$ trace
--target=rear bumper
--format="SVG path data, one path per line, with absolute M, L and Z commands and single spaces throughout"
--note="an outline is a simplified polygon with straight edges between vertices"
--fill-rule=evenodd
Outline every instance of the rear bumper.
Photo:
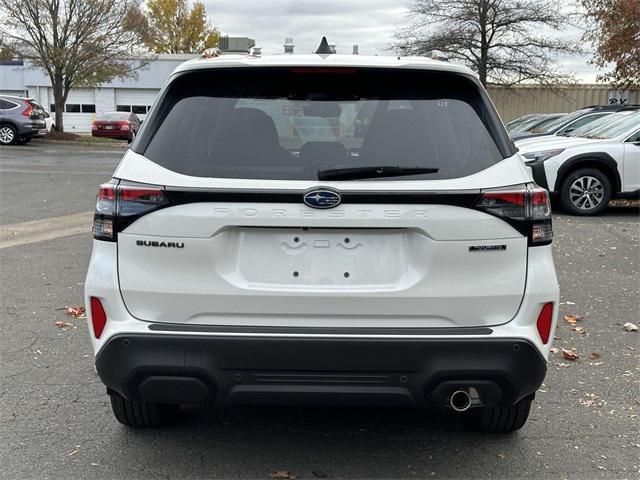
M 40 133 L 41 128 L 35 126 L 20 124 L 18 124 L 18 136 L 22 138 L 31 138 L 36 136 Z
M 113 130 L 103 131 L 104 130 L 96 131 L 92 131 L 92 137 L 118 138 L 129 138 L 130 134 L 130 130 L 117 130 Z
M 541 384 L 546 373 L 546 361 L 535 346 L 527 340 L 512 338 L 359 338 L 284 336 L 236 336 L 166 334 L 117 334 L 108 340 L 95 358 L 97 371 L 106 387 L 129 399 L 164 403 L 277 404 L 366 405 L 434 407 L 445 406 L 451 393 L 460 388 L 475 387 L 481 395 L 478 405 L 510 405 L 534 393 Z

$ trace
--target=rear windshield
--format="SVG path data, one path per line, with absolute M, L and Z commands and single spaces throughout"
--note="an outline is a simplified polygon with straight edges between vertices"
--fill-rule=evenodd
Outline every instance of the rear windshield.
M 97 119 L 101 121 L 121 121 L 128 120 L 129 116 L 129 113 L 111 112 L 106 112 L 108 113 L 103 113 L 99 115 L 98 115 Z
M 317 180 L 321 171 L 346 168 L 391 167 L 423 170 L 406 176 L 384 177 L 393 180 L 439 179 L 465 176 L 481 171 L 512 154 L 504 132 L 484 95 L 472 80 L 461 75 L 411 70 L 294 67 L 272 68 L 219 69 L 183 74 L 170 84 L 132 149 L 156 163 L 178 173 L 202 177 L 298 180 Z

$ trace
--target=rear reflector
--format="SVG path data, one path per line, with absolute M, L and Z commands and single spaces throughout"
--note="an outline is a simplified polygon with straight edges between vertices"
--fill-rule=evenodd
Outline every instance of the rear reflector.
M 95 339 L 99 339 L 103 331 L 106 324 L 107 319 L 106 314 L 102 305 L 99 299 L 95 297 L 90 297 L 91 316 Z
M 549 340 L 552 322 L 553 314 L 553 303 L 546 303 L 542 308 L 537 321 L 537 329 L 543 344 L 547 344 Z

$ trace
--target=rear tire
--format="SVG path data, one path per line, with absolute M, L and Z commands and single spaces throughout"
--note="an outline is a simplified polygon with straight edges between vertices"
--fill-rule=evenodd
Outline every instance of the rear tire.
M 17 136 L 17 131 L 13 126 L 4 124 L 6 125 L 0 125 L 0 145 L 10 145 L 16 142 L 18 137 Z
M 111 393 L 110 396 L 113 414 L 120 423 L 126 426 L 136 428 L 155 428 L 165 425 L 174 413 L 177 406 L 152 403 L 131 401 L 124 398 L 116 393 Z
M 528 418 L 532 401 L 528 397 L 515 404 L 510 406 L 486 407 L 477 412 L 472 412 L 470 418 L 472 426 L 476 429 L 481 431 L 493 433 L 511 433 L 521 428 L 526 422 Z
M 571 173 L 563 180 L 560 190 L 560 200 L 563 210 L 571 214 L 583 216 L 590 215 L 596 215 L 602 212 L 607 206 L 612 196 L 612 187 L 609 178 L 600 170 L 593 168 L 580 168 Z

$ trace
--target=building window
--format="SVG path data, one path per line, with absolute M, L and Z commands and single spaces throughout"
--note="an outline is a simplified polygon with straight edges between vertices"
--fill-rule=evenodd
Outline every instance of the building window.
M 146 114 L 147 112 L 147 107 L 144 105 L 133 105 L 132 108 L 132 112 L 136 114 Z
M 81 108 L 83 113 L 94 113 L 96 112 L 96 108 L 94 104 L 82 104 Z
M 66 104 L 65 107 L 65 112 L 70 113 L 79 113 L 81 112 L 81 108 L 80 104 Z
M 131 112 L 131 106 L 129 105 L 117 105 L 116 110 L 120 112 Z
M 55 104 L 50 104 L 50 111 L 51 113 L 55 113 Z

